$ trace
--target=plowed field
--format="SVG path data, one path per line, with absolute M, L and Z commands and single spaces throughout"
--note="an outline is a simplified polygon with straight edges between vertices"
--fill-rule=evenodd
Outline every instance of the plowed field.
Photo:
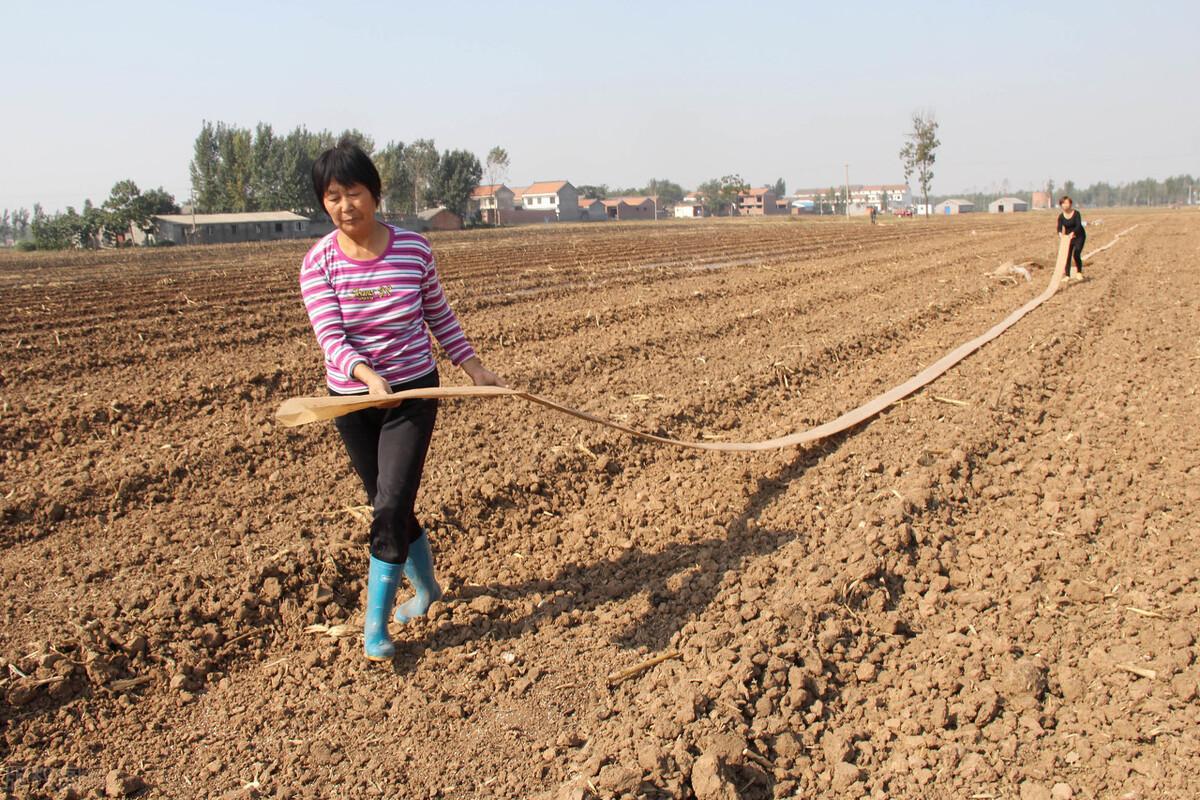
M 366 555 L 361 489 L 331 424 L 279 429 L 272 412 L 286 396 L 324 393 L 321 359 L 298 296 L 297 271 L 307 243 L 0 257 L 1 394 L 0 710 L 6 791 L 13 797 L 661 798 L 910 797 L 1000 798 L 1191 797 L 1200 792 L 1200 551 L 1200 402 L 1200 214 L 1091 212 L 1088 250 L 1138 227 L 1085 266 L 1086 275 L 940 380 L 864 425 L 813 447 L 752 455 L 705 454 L 647 444 L 514 400 L 443 403 L 418 506 L 448 595 L 425 620 L 392 628 L 399 655 L 391 666 L 370 665 L 360 654 Z M 570 226 L 434 236 L 433 243 L 448 294 L 483 359 L 512 385 L 673 438 L 754 441 L 818 424 L 882 392 L 1003 317 L 1044 287 L 1056 247 L 1052 217 L 1030 214 L 880 224 L 778 221 Z M 986 275 L 1006 261 L 1031 264 L 1032 281 Z M 466 379 L 444 363 L 443 384 Z

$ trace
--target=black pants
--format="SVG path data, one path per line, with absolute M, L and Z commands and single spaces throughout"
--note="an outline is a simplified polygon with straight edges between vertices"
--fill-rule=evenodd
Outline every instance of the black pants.
M 1067 261 L 1064 274 L 1069 275 L 1071 268 L 1072 261 L 1074 261 L 1077 272 L 1082 273 L 1082 254 L 1086 239 L 1077 235 L 1071 242 Z
M 410 544 L 421 537 L 422 529 L 413 510 L 437 414 L 437 399 L 410 399 L 393 408 L 369 408 L 334 419 L 355 470 L 361 479 L 373 512 L 369 543 L 371 555 L 384 562 L 400 564 L 406 561 Z M 435 368 L 426 375 L 408 382 L 392 385 L 393 391 L 439 386 L 438 374 Z

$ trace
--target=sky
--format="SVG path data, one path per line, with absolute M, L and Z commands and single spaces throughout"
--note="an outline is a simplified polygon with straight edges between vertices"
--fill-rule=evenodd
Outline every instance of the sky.
M 915 109 L 931 109 L 941 124 L 933 193 L 1042 186 L 1047 181 L 1119 181 L 1200 172 L 1200 2 L 872 2 L 624 2 L 349 2 L 183 0 L 157 3 L 11 0 L 0 17 L 4 120 L 0 125 L 0 208 L 80 206 L 85 197 L 101 203 L 115 181 L 130 177 L 144 189 L 161 185 L 182 201 L 189 195 L 188 165 L 202 120 L 288 129 L 362 129 L 379 144 L 432 137 L 441 149 L 467 148 L 482 158 L 497 144 L 510 153 L 509 185 L 554 179 L 639 187 L 655 176 L 690 187 L 710 178 L 734 173 L 757 185 L 783 177 L 791 189 L 841 184 L 848 163 L 851 183 L 899 182 L 904 178 L 898 154 Z

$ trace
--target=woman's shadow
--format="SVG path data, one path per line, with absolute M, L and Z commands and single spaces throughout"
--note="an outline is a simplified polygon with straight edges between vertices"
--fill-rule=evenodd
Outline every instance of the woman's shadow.
M 609 559 L 585 564 L 568 562 L 552 579 L 534 579 L 514 584 L 496 583 L 457 592 L 460 604 L 485 594 L 502 600 L 521 598 L 537 592 L 548 597 L 527 613 L 502 619 L 479 619 L 442 625 L 420 641 L 398 640 L 394 671 L 404 673 L 415 667 L 426 651 L 454 647 L 479 638 L 506 640 L 547 625 L 578 624 L 580 616 L 613 602 L 647 592 L 650 609 L 627 624 L 612 640 L 624 648 L 646 647 L 651 653 L 665 648 L 678 630 L 711 603 L 720 588 L 720 576 L 730 569 L 740 569 L 748 560 L 774 551 L 798 535 L 798 529 L 768 530 L 748 524 L 787 489 L 790 482 L 804 475 L 821 457 L 840 446 L 847 434 L 841 434 L 814 447 L 797 451 L 776 473 L 759 479 L 743 510 L 722 526 L 726 534 L 688 543 L 678 543 L 652 554 L 633 549 Z M 703 580 L 680 580 L 678 590 L 668 587 L 670 577 L 691 571 L 699 565 L 710 574 Z

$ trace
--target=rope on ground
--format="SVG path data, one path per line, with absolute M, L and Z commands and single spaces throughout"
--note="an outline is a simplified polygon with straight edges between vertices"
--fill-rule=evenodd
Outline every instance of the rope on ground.
M 845 431 L 871 418 L 890 406 L 927 385 L 1010 328 L 1026 315 L 1041 305 L 1058 291 L 1068 259 L 1070 240 L 1060 239 L 1059 251 L 1050 280 L 1044 291 L 982 334 L 962 344 L 903 383 L 830 421 L 810 429 L 767 440 L 752 442 L 702 442 L 678 440 L 645 432 L 559 403 L 543 396 L 508 388 L 488 386 L 453 386 L 409 390 L 385 396 L 364 396 L 296 397 L 283 401 L 276 414 L 278 423 L 290 427 L 333 418 L 368 408 L 394 406 L 407 399 L 424 398 L 453 399 L 495 397 L 511 397 L 537 404 L 582 420 L 614 429 L 635 437 L 665 445 L 716 452 L 754 452 L 788 448 L 817 441 Z M 1106 244 L 1087 253 L 1084 257 L 1089 258 L 1112 247 L 1136 225 L 1118 234 Z

